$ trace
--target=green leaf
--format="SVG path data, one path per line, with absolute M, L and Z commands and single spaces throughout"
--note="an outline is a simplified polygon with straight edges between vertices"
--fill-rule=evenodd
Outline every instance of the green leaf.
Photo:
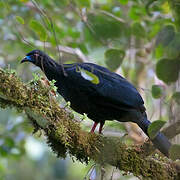
M 125 5 L 128 3 L 128 0 L 119 0 L 120 4 Z
M 0 8 L 5 8 L 4 2 L 0 1 Z
M 38 81 L 41 79 L 41 76 L 37 75 L 39 74 L 33 73 L 32 72 L 33 80 L 33 81 L 37 82 Z
M 167 46 L 173 39 L 175 35 L 175 29 L 174 25 L 167 25 L 163 27 L 158 34 L 156 38 L 156 46 L 158 46 L 160 44 L 164 46 Z
M 1 157 L 5 157 L 8 156 L 8 152 L 9 154 L 8 150 L 9 150 L 6 146 L 2 145 L 1 144 L 0 153 Z
M 24 19 L 22 17 L 18 16 L 15 17 L 17 22 L 21 24 L 25 24 L 24 21 Z
M 162 97 L 163 93 L 163 89 L 164 90 L 162 86 L 158 85 L 153 85 L 151 90 L 153 98 L 157 99 Z
M 139 22 L 136 22 L 132 24 L 131 29 L 132 34 L 139 38 L 144 38 L 146 36 L 146 32 L 144 28 Z
M 164 125 L 166 122 L 162 120 L 159 120 L 152 122 L 148 128 L 148 134 L 150 138 L 150 139 L 154 139 L 155 138 L 157 134 Z
M 92 82 L 94 84 L 99 84 L 99 80 L 98 76 L 97 76 L 94 74 L 82 68 L 78 67 L 80 69 L 78 69 L 81 74 L 82 77 L 87 80 Z
M 172 99 L 174 99 L 177 104 L 180 105 L 180 92 L 176 92 L 172 95 Z
M 158 78 L 162 80 L 166 83 L 169 83 L 177 81 L 179 72 L 180 70 L 180 61 L 175 59 L 170 59 L 164 58 L 160 60 L 159 60 L 157 64 L 156 65 L 156 74 Z
M 112 40 L 117 40 L 117 38 L 121 37 L 126 38 L 127 35 L 124 34 L 129 32 L 129 29 L 125 23 L 118 20 L 118 18 L 111 17 L 110 15 L 104 14 L 100 12 L 90 12 L 88 13 L 87 14 L 87 23 L 89 26 L 88 30 L 95 35 L 97 39 L 107 40 L 111 39 Z
M 80 0 L 76 1 L 76 2 L 79 8 L 80 7 L 90 7 L 91 3 L 91 1 L 89 0 Z
M 50 85 L 50 89 L 55 91 L 56 93 L 57 91 L 57 87 L 55 86 L 56 80 L 53 79 L 52 81 L 49 81 Z
M 108 67 L 111 71 L 115 71 L 122 63 L 123 59 L 125 55 L 125 52 L 123 50 L 117 49 L 108 49 L 105 53 L 105 62 Z
M 131 7 L 128 13 L 129 17 L 134 20 L 140 20 L 144 15 L 145 17 L 146 13 L 145 7 L 136 5 L 135 5 L 131 6 Z
M 167 57 L 168 57 L 172 59 L 177 58 L 180 56 L 180 33 L 176 33 L 175 36 L 172 41 L 171 40 L 167 47 L 165 52 L 166 52 Z
M 169 151 L 169 155 L 172 160 L 175 160 L 180 159 L 180 145 L 179 144 L 175 144 L 173 145 L 172 145 Z
M 162 26 L 161 23 L 162 22 L 156 21 L 152 23 L 151 26 L 151 31 L 149 31 L 147 35 L 148 35 L 149 40 L 155 37 L 155 35 L 156 37 L 159 32 Z
M 1 1 L 0 6 L 1 7 L 4 9 L 6 9 L 6 13 L 11 12 L 11 7 L 7 1 Z
M 155 55 L 156 59 L 162 58 L 164 53 L 164 46 L 163 48 L 162 44 L 159 44 L 155 49 Z
M 5 140 L 5 145 L 10 148 L 14 147 L 15 145 L 14 139 L 10 137 L 7 137 Z
M 46 30 L 43 26 L 42 24 L 35 20 L 31 20 L 29 24 L 30 28 L 35 32 L 36 32 L 39 37 L 41 41 L 46 41 L 48 36 L 46 32 Z

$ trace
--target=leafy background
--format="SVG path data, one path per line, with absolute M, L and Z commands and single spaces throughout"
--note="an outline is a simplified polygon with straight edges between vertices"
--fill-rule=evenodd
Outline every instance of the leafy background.
M 132 0 L 63 0 L 59 1 L 51 0 L 41 0 L 37 1 L 21 0 L 0 0 L 0 67 L 5 68 L 11 68 L 15 69 L 20 77 L 26 82 L 30 81 L 33 78 L 32 73 L 37 73 L 41 74 L 40 70 L 30 64 L 20 65 L 20 61 L 25 55 L 25 54 L 33 49 L 40 49 L 44 50 L 57 61 L 66 63 L 87 61 L 96 63 L 107 67 L 112 71 L 120 73 L 135 85 L 144 98 L 150 121 L 159 120 L 167 121 L 166 126 L 177 121 L 179 117 L 180 93 L 179 83 L 180 60 L 180 44 L 179 17 L 171 11 L 172 4 L 165 0 L 154 1 Z M 102 171 L 102 167 L 98 165 L 91 169 L 93 162 L 88 165 L 81 164 L 71 157 L 67 157 L 65 160 L 57 159 L 46 145 L 43 135 L 39 132 L 32 136 L 33 129 L 27 118 L 12 109 L 5 110 L 1 108 L 0 113 L 0 178 L 9 180 L 14 179 L 29 179 L 33 180 L 50 179 L 61 179 L 65 180 L 80 179 L 91 176 L 91 179 L 100 177 Z M 126 143 L 142 143 L 145 138 L 140 130 L 136 125 L 128 123 L 123 124 L 115 122 L 108 122 L 103 133 L 108 136 L 123 136 L 128 132 L 129 136 L 125 136 Z M 122 176 L 123 172 L 119 172 L 114 167 L 105 166 L 106 179 L 137 179 L 131 175 Z M 85 117 L 74 114 L 83 120 L 81 124 L 85 130 L 89 131 L 92 122 Z M 74 48 L 76 53 L 66 53 L 62 50 L 58 53 L 57 48 L 57 44 L 67 48 L 68 47 Z M 179 144 L 180 140 L 177 136 L 173 141 Z M 59 97 L 59 103 L 65 104 L 61 97 Z M 176 4 L 174 8 L 178 8 L 179 4 Z

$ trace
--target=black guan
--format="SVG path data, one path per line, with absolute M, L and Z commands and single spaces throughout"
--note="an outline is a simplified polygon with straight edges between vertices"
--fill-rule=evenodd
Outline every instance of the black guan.
M 134 122 L 148 135 L 147 129 L 151 123 L 147 118 L 146 111 L 144 106 L 144 102 L 141 96 L 135 87 L 123 77 L 115 73 L 110 71 L 106 68 L 92 63 L 81 63 L 65 64 L 61 65 L 54 61 L 53 59 L 43 52 L 39 50 L 34 50 L 29 52 L 21 62 L 30 62 L 39 67 L 45 74 L 49 81 L 56 80 L 55 85 L 59 94 L 67 101 L 70 101 L 71 107 L 73 110 L 81 114 L 86 113 L 89 118 L 95 122 L 91 130 L 93 133 L 98 123 L 100 123 L 99 133 L 101 133 L 105 120 L 116 120 L 120 122 Z M 171 144 L 168 140 L 160 131 L 152 141 L 156 148 L 158 148 L 164 155 L 168 156 L 168 151 L 171 146 Z M 99 83 L 94 83 L 89 79 L 83 76 L 81 70 L 92 72 L 99 79 Z M 80 71 L 77 69 L 81 69 Z

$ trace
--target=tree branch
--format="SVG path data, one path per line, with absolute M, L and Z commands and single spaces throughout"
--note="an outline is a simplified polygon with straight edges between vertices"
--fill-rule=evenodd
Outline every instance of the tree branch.
M 100 164 L 107 163 L 116 167 L 126 172 L 130 172 L 139 177 L 162 180 L 167 179 L 178 179 L 180 175 L 177 169 L 176 164 L 169 159 L 160 157 L 146 157 L 146 153 L 140 148 L 136 146 L 128 147 L 122 142 L 120 138 L 110 137 L 106 137 L 86 132 L 81 130 L 79 122 L 73 121 L 71 114 L 60 108 L 58 102 L 49 94 L 50 88 L 44 87 L 40 80 L 37 80 L 28 84 L 24 84 L 13 72 L 8 72 L 0 69 L 0 105 L 2 108 L 11 107 L 17 108 L 19 112 L 25 111 L 28 117 L 31 121 L 36 131 L 40 130 L 44 131 L 47 138 L 47 142 L 52 149 L 56 153 L 58 157 L 65 157 L 68 152 L 71 156 L 75 156 L 81 162 L 87 162 L 91 159 Z
M 87 62 L 89 61 L 88 57 L 84 55 L 82 51 L 78 48 L 72 48 L 68 46 L 66 46 L 58 45 L 58 49 L 62 52 L 68 54 L 76 56 L 81 62 Z M 45 48 L 50 48 L 52 47 L 50 43 L 46 42 L 45 45 L 43 42 L 36 40 L 35 43 L 36 46 L 47 47 Z
M 177 135 L 180 134 L 180 120 L 178 120 L 178 121 L 170 125 L 164 129 L 162 130 L 163 134 L 169 138 L 170 139 L 171 139 Z

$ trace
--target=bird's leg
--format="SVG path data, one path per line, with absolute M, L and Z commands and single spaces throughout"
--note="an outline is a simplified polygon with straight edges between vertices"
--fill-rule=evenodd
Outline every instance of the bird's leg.
M 96 122 L 94 122 L 93 126 L 90 132 L 93 133 L 96 128 L 96 126 L 99 124 Z
M 102 134 L 102 130 L 104 123 L 105 122 L 100 122 L 99 133 L 100 134 Z

